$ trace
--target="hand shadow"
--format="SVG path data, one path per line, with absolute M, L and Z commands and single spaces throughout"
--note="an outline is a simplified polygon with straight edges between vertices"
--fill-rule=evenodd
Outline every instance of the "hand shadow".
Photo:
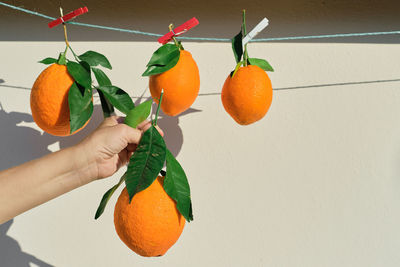
M 5 267 L 27 267 L 31 266 L 31 263 L 37 266 L 42 267 L 51 267 L 53 266 L 35 257 L 35 256 L 25 252 L 23 252 L 19 244 L 16 240 L 11 237 L 7 235 L 7 233 L 13 222 L 13 218 L 12 220 L 0 225 L 0 266 Z
M 59 137 L 50 135 L 46 133 L 43 134 L 39 131 L 29 127 L 18 125 L 23 122 L 31 123 L 33 120 L 31 114 L 18 112 L 6 112 L 2 107 L 0 102 L 0 145 L 1 149 L 0 158 L 0 171 L 46 155 L 52 152 L 47 147 L 59 141 L 61 149 L 75 144 L 85 137 L 88 133 L 92 132 L 103 119 L 100 105 L 95 106 L 91 121 L 81 132 L 69 137 Z M 28 267 L 34 264 L 40 267 L 46 267 L 53 266 L 37 258 L 33 255 L 22 251 L 18 241 L 7 235 L 7 233 L 14 220 L 9 221 L 0 225 L 0 267 Z

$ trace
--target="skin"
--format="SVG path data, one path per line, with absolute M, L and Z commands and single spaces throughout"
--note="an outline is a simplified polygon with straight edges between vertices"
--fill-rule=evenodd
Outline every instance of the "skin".
M 108 177 L 112 175 L 121 167 L 127 164 L 141 138 L 143 132 L 147 130 L 151 126 L 150 122 L 146 121 L 142 123 L 135 129 L 121 123 L 123 118 L 111 117 L 106 119 L 97 129 L 77 145 L 61 150 L 23 164 L 0 172 L 0 224 L 1 224 L 22 213 L 74 189 L 87 184 L 96 180 Z M 163 135 L 162 131 L 158 128 L 159 132 Z

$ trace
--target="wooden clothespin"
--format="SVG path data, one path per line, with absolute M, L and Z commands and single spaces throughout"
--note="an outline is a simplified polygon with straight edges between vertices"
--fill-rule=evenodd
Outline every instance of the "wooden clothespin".
M 242 40 L 242 45 L 244 46 L 259 33 L 268 26 L 269 22 L 270 21 L 266 18 L 265 18 L 259 22 Z
M 181 25 L 177 27 L 158 39 L 158 42 L 164 44 L 165 44 L 172 40 L 172 38 L 180 35 L 186 32 L 190 29 L 198 25 L 199 23 L 199 22 L 194 16 L 193 18 L 189 20 Z
M 52 28 L 58 25 L 66 22 L 73 19 L 78 16 L 84 14 L 88 12 L 88 8 L 85 6 L 86 7 L 79 8 L 63 16 L 58 18 L 55 20 L 48 23 L 48 27 L 51 28 Z

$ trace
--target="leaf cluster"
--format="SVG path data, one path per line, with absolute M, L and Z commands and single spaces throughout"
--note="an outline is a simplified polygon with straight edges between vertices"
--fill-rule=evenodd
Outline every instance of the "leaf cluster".
M 51 58 L 45 58 L 39 63 L 48 64 L 55 64 L 66 65 L 68 73 L 73 77 L 74 81 L 70 88 L 68 95 L 68 100 L 70 112 L 70 132 L 72 133 L 84 126 L 93 114 L 93 90 L 97 89 L 101 101 L 104 117 L 110 117 L 114 112 L 114 107 L 126 114 L 134 107 L 134 103 L 128 94 L 123 90 L 113 85 L 108 77 L 101 68 L 97 68 L 100 66 L 108 69 L 112 69 L 110 62 L 104 55 L 94 51 L 88 51 L 77 57 L 71 47 L 66 47 L 65 53 L 60 53 L 59 59 Z M 67 60 L 66 53 L 69 48 L 74 56 L 74 60 Z M 92 71 L 99 86 L 93 86 Z
M 150 128 L 144 132 L 135 152 L 130 159 L 126 173 L 121 178 L 121 180 L 104 194 L 95 215 L 95 219 L 99 218 L 103 212 L 111 196 L 124 181 L 129 195 L 129 201 L 131 202 L 135 194 L 146 189 L 153 183 L 160 173 L 165 175 L 163 188 L 166 192 L 176 203 L 178 211 L 184 216 L 187 221 L 193 220 L 192 207 L 189 184 L 185 172 L 179 163 L 167 148 L 163 138 L 155 127 L 156 117 Z M 138 105 L 129 112 L 125 120 L 126 124 L 134 128 L 151 114 L 152 99 Z M 166 162 L 166 176 L 161 170 Z M 159 103 L 158 109 L 161 107 Z

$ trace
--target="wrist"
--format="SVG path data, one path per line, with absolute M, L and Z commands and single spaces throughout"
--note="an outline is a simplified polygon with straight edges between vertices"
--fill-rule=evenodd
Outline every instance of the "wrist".
M 96 160 L 94 156 L 92 155 L 93 151 L 91 151 L 86 147 L 84 143 L 80 143 L 70 148 L 73 154 L 75 170 L 77 172 L 77 176 L 81 185 L 89 183 L 97 179 L 98 177 L 98 170 Z

